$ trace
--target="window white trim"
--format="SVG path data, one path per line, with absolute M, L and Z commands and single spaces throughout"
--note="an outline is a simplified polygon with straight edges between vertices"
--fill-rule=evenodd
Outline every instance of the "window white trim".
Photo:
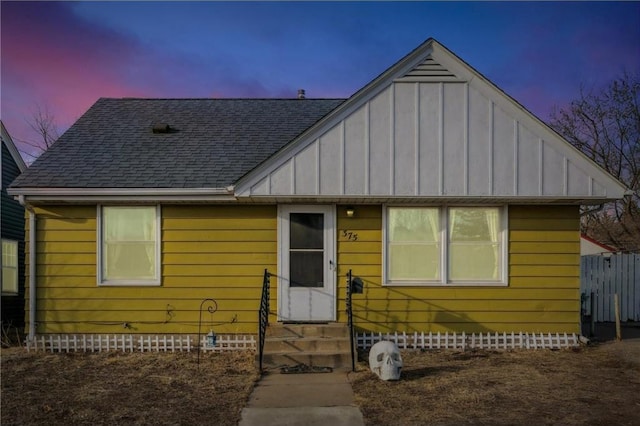
M 156 218 L 155 241 L 155 260 L 156 264 L 155 271 L 155 278 L 148 280 L 125 279 L 119 280 L 107 280 L 103 279 L 103 205 L 97 205 L 97 286 L 161 286 L 161 272 L 162 268 L 161 261 L 161 209 L 160 205 L 151 206 L 137 205 L 135 207 L 155 207 Z M 134 207 L 130 205 L 117 205 L 113 206 L 109 205 L 104 207 Z
M 9 270 L 13 272 L 12 274 L 14 279 L 15 284 L 15 288 L 7 289 L 3 277 L 1 278 L 2 282 L 1 294 L 4 295 L 14 296 L 19 294 L 19 277 L 18 273 L 19 269 L 19 243 L 17 240 L 5 239 L 1 240 L 2 245 L 0 245 L 0 261 L 2 273 L 4 275 L 5 270 Z M 6 243 L 8 243 L 15 246 L 16 258 L 16 262 L 15 266 L 11 265 L 4 265 L 4 251 L 2 246 Z
M 501 287 L 508 286 L 508 206 L 502 205 L 429 205 L 390 205 L 383 205 L 382 254 L 382 274 L 383 286 L 412 286 L 455 287 L 478 286 Z M 389 268 L 388 261 L 388 209 L 393 207 L 400 208 L 439 208 L 441 250 L 440 259 L 440 280 L 396 280 L 392 281 L 388 279 Z M 500 228 L 499 232 L 500 250 L 500 279 L 493 281 L 471 280 L 467 281 L 453 281 L 449 279 L 449 217 L 448 213 L 450 208 L 474 208 L 495 207 L 500 209 Z

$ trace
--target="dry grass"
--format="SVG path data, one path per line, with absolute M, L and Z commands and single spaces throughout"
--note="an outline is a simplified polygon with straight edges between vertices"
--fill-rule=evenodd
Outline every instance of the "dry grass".
M 350 374 L 357 402 L 368 425 L 518 425 L 522 424 L 551 425 L 640 425 L 640 340 L 614 343 L 572 351 L 539 351 L 403 352 L 405 368 L 400 382 L 383 382 L 369 372 L 366 363 L 359 363 L 359 372 Z M 195 353 L 141 353 L 51 354 L 28 352 L 23 349 L 13 348 L 0 351 L 2 366 L 2 425 L 112 425 L 116 424 L 137 425 L 197 424 L 236 425 L 257 377 L 253 356 L 250 352 L 203 355 L 198 372 Z
M 2 389 L 1 425 L 114 425 L 118 424 L 137 425 L 186 425 L 199 424 L 236 425 L 257 377 L 252 353 L 202 354 L 199 371 L 195 353 L 140 353 L 50 354 L 29 352 L 19 347 L 1 351 Z
M 404 368 L 400 382 L 383 382 L 367 370 L 366 364 L 361 364 L 358 372 L 350 375 L 358 403 L 368 425 L 517 425 L 521 424 L 556 425 L 640 425 L 640 341 L 634 346 L 610 344 L 570 351 L 454 352 L 403 352 Z

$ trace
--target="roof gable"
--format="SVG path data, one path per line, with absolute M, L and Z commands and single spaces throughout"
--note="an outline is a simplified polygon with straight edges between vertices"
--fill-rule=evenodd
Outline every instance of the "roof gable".
M 23 159 L 13 141 L 10 135 L 1 120 L 0 123 L 0 135 L 3 143 L 8 150 L 13 160 L 17 166 L 21 173 L 28 169 Z
M 418 198 L 423 199 L 460 198 L 596 202 L 623 197 L 626 188 L 484 77 L 433 39 L 429 39 L 358 92 L 303 134 L 241 180 L 235 188 L 238 197 L 328 197 L 378 199 Z

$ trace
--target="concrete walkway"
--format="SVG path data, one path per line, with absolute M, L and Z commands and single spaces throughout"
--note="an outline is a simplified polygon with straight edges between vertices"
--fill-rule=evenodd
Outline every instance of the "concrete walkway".
M 242 415 L 239 426 L 295 426 L 299 425 L 310 426 L 364 426 L 363 415 L 355 404 L 353 391 L 349 382 L 346 369 L 329 373 L 288 374 L 270 373 L 263 376 L 254 389 L 247 405 L 242 411 Z

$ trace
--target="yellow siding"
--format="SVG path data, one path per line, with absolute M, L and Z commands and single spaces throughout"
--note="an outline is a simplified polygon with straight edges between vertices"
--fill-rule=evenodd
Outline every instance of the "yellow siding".
M 38 333 L 196 333 L 201 299 L 214 297 L 218 302 L 218 310 L 214 315 L 203 314 L 204 328 L 213 323 L 216 331 L 222 333 L 256 333 L 257 315 L 264 269 L 277 273 L 277 206 L 204 206 L 172 205 L 162 207 L 162 285 L 151 287 L 98 287 L 96 280 L 96 206 L 57 206 L 37 210 L 37 308 Z M 378 205 L 359 205 L 353 218 L 347 218 L 345 206 L 337 206 L 338 297 L 337 320 L 345 323 L 346 274 L 350 268 L 365 281 L 365 293 L 353 296 L 356 328 L 367 331 L 570 332 L 579 332 L 579 214 L 577 206 L 512 206 L 509 210 L 509 281 L 507 287 L 421 286 L 382 286 L 382 207 Z M 275 276 L 272 280 L 271 309 L 274 315 L 277 304 L 277 284 Z
M 338 230 L 339 276 L 344 277 L 350 268 L 365 281 L 365 294 L 353 296 L 354 322 L 358 329 L 369 331 L 497 332 L 508 331 L 539 332 L 579 332 L 579 212 L 576 206 L 512 206 L 509 210 L 509 282 L 507 287 L 475 287 L 453 286 L 446 287 L 382 286 L 382 208 L 378 206 L 358 206 L 354 218 L 347 218 L 344 208 L 338 208 Z M 340 320 L 344 320 L 345 301 L 341 296 L 338 307 Z M 358 233 L 358 240 L 353 242 L 342 234 Z M 344 279 L 340 278 L 340 294 L 344 296 Z
M 212 315 L 207 312 L 203 314 L 203 327 L 207 329 L 212 325 L 218 333 L 255 333 L 264 269 L 276 273 L 276 206 L 162 206 L 162 285 L 150 287 L 98 287 L 96 277 L 97 243 L 96 206 L 60 206 L 37 209 L 37 309 L 38 333 L 192 333 L 198 332 L 199 305 L 204 298 L 214 298 L 218 303 L 218 311 Z M 272 285 L 272 307 L 276 306 L 275 281 Z

